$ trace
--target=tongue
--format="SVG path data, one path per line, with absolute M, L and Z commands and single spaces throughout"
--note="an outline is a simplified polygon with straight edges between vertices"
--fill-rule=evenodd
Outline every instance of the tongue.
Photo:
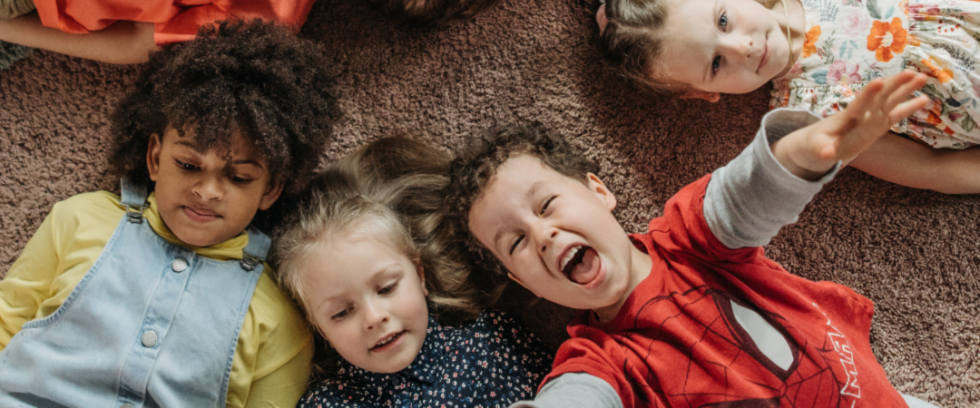
M 594 249 L 590 248 L 586 250 L 581 261 L 570 273 L 570 279 L 576 283 L 581 284 L 586 284 L 594 280 L 598 274 L 600 265 L 597 255 Z

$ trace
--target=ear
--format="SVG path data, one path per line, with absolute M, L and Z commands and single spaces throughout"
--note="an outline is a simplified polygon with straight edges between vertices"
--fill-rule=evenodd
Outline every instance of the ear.
M 284 185 L 282 181 L 277 180 L 273 180 L 267 187 L 261 199 L 259 209 L 262 210 L 267 210 L 278 199 L 282 192 Z
M 147 168 L 149 173 L 150 179 L 155 182 L 158 180 L 160 168 L 160 156 L 162 149 L 162 139 L 160 135 L 155 133 L 150 136 L 146 159 Z
M 594 173 L 588 173 L 587 176 L 588 182 L 587 186 L 606 206 L 609 211 L 614 210 L 617 204 L 616 199 L 614 195 Z
M 720 93 L 716 92 L 709 92 L 698 90 L 689 90 L 679 96 L 683 99 L 701 99 L 713 103 L 720 101 Z

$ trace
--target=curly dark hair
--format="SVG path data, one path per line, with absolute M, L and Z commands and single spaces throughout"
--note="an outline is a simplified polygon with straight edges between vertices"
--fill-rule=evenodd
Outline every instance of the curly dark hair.
M 390 17 L 418 26 L 439 26 L 444 25 L 454 20 L 462 20 L 469 19 L 497 4 L 501 0 L 373 0 L 371 1 Z
M 459 232 L 458 243 L 463 246 L 472 267 L 493 272 L 492 276 L 474 276 L 473 282 L 488 293 L 499 294 L 505 282 L 506 270 L 496 257 L 475 238 L 469 228 L 469 214 L 475 202 L 479 199 L 498 170 L 509 159 L 524 155 L 537 158 L 545 165 L 563 175 L 587 184 L 588 173 L 597 174 L 600 168 L 580 151 L 569 144 L 563 139 L 549 133 L 542 124 L 535 122 L 529 125 L 512 125 L 493 128 L 471 142 L 454 160 L 451 167 L 451 180 L 446 190 L 446 220 L 453 224 L 453 230 Z
M 162 135 L 169 126 L 182 135 L 191 130 L 199 147 L 204 150 L 227 147 L 236 135 L 240 135 L 264 154 L 273 180 L 282 183 L 287 193 L 295 193 L 306 185 L 319 161 L 334 124 L 340 115 L 333 89 L 334 82 L 325 53 L 316 43 L 293 36 L 285 27 L 265 23 L 258 19 L 250 21 L 225 21 L 201 27 L 195 40 L 168 46 L 152 55 L 137 79 L 134 88 L 121 99 L 111 118 L 114 141 L 112 167 L 153 191 L 154 183 L 150 180 L 146 162 L 147 147 L 152 134 Z

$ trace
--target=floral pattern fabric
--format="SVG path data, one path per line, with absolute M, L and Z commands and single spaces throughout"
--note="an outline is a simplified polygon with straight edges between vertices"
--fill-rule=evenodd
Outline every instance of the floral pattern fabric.
M 483 311 L 475 322 L 462 327 L 443 326 L 430 316 L 427 334 L 420 353 L 408 368 L 393 374 L 378 374 L 361 369 L 341 359 L 337 366 L 337 379 L 324 381 L 311 386 L 297 407 L 314 408 L 352 407 L 357 408 L 379 407 L 504 408 L 517 401 L 533 399 L 539 384 L 550 369 L 553 356 L 534 335 L 508 315 L 498 311 Z
M 977 63 L 980 52 L 980 1 L 955 0 L 802 0 L 806 15 L 806 38 L 801 56 L 785 77 L 775 80 L 769 108 L 786 107 L 807 109 L 826 117 L 845 108 L 865 85 L 876 78 L 889 77 L 907 68 L 930 76 L 927 84 L 921 91 L 932 99 L 928 106 L 892 128 L 894 132 L 907 135 L 936 148 L 964 149 L 980 144 L 980 104 L 980 67 Z

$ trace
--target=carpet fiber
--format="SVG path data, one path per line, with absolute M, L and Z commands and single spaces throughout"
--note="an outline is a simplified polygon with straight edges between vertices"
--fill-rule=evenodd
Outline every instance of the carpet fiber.
M 473 133 L 495 124 L 538 120 L 584 150 L 605 169 L 600 175 L 617 195 L 619 207 L 615 213 L 629 231 L 644 231 L 649 218 L 660 215 L 665 201 L 681 187 L 731 160 L 749 143 L 767 107 L 767 90 L 724 99 L 719 103 L 658 99 L 642 95 L 601 68 L 595 40 L 597 30 L 590 16 L 572 0 L 524 1 L 510 0 L 471 21 L 436 30 L 417 30 L 391 23 L 359 1 L 323 0 L 315 6 L 301 35 L 319 42 L 333 55 L 345 115 L 324 158 L 334 159 L 371 139 L 406 131 L 449 148 L 461 144 Z M 809 205 L 796 224 L 784 228 L 765 251 L 791 272 L 813 280 L 828 280 L 847 285 L 876 303 L 871 339 L 876 355 L 898 390 L 947 407 L 980 407 L 980 196 L 950 196 L 898 187 L 846 168 Z M 102 189 L 118 191 L 118 178 L 108 172 L 108 114 L 139 68 L 106 65 L 39 51 L 0 73 L 0 275 L 4 275 L 54 203 L 81 192 Z M 525 320 L 552 345 L 559 343 L 568 311 L 539 301 Z M 525 308 L 532 297 L 516 289 L 508 294 L 504 308 Z

